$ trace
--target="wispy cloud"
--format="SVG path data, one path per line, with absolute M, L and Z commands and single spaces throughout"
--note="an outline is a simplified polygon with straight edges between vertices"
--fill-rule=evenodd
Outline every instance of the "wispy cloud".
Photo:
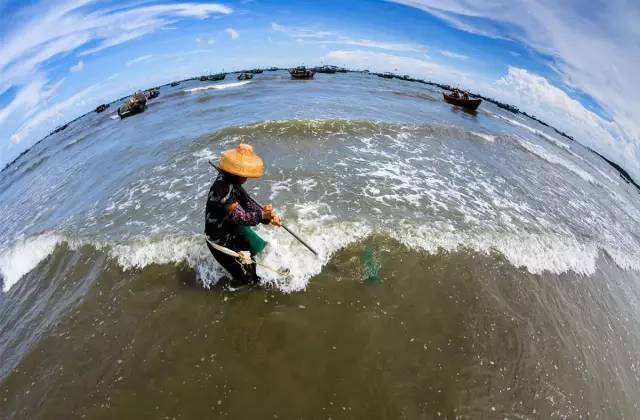
M 594 98 L 612 117 L 610 131 L 621 134 L 621 138 L 616 135 L 593 145 L 598 151 L 611 158 L 623 154 L 640 158 L 640 103 L 635 94 L 624 93 L 640 91 L 640 79 L 637 75 L 637 70 L 640 65 L 640 33 L 637 29 L 640 18 L 640 9 L 624 1 L 609 1 L 604 8 L 588 11 L 572 2 L 515 2 L 507 0 L 498 0 L 490 2 L 471 2 L 464 0 L 449 0 L 445 2 L 434 0 L 390 0 L 421 9 L 442 19 L 454 27 L 463 31 L 495 37 L 510 39 L 551 58 L 550 68 L 557 73 L 565 84 Z M 640 169 L 635 161 L 632 166 L 637 169 L 635 176 L 640 180 Z M 603 120 L 602 125 L 611 123 Z
M 81 60 L 79 60 L 78 63 L 70 67 L 69 71 L 73 73 L 76 73 L 82 71 L 84 67 L 84 62 Z
M 11 140 L 14 144 L 18 144 L 30 136 L 31 131 L 42 125 L 44 121 L 56 121 L 59 123 L 69 109 L 75 107 L 81 108 L 85 105 L 84 100 L 92 93 L 98 89 L 99 85 L 93 85 L 82 90 L 63 101 L 49 107 L 47 107 L 30 118 L 11 136 Z
M 556 127 L 571 134 L 581 143 L 602 153 L 606 152 L 614 160 L 621 163 L 636 179 L 640 179 L 640 169 L 637 163 L 640 158 L 633 137 L 622 131 L 620 126 L 614 122 L 605 120 L 573 98 L 543 77 L 521 68 L 510 67 L 506 75 L 500 78 L 490 86 L 486 86 L 482 89 L 492 96 L 509 103 L 516 103 L 522 108 L 536 115 Z
M 129 67 L 137 63 L 138 63 L 150 60 L 153 56 L 154 55 L 143 55 L 130 60 L 126 62 L 125 66 Z
M 146 2 L 138 2 L 126 7 L 116 6 L 96 8 L 93 0 L 65 0 L 52 3 L 44 2 L 31 5 L 9 25 L 0 25 L 1 50 L 0 55 L 0 95 L 12 88 L 16 92 L 12 100 L 0 110 L 0 120 L 5 120 L 10 116 L 16 116 L 15 125 L 20 124 L 39 107 L 45 106 L 55 90 L 47 81 L 46 62 L 73 52 L 84 57 L 161 30 L 171 29 L 171 24 L 183 19 L 204 19 L 217 14 L 227 15 L 233 11 L 229 6 L 211 3 L 150 4 Z M 35 123 L 30 121 L 12 138 L 14 142 L 21 142 L 27 134 L 34 131 Z M 84 69 L 85 62 L 81 60 L 69 69 L 72 73 Z M 47 118 L 38 118 L 37 123 L 47 123 Z
M 231 28 L 226 28 L 225 31 L 233 41 L 234 40 L 239 39 L 240 35 L 235 29 Z
M 431 80 L 438 80 L 453 84 L 462 83 L 468 86 L 474 83 L 472 77 L 466 73 L 451 67 L 442 65 L 431 61 L 426 58 L 416 58 L 376 51 L 360 50 L 333 50 L 323 57 L 324 61 L 359 69 L 369 69 L 379 71 L 389 71 L 402 74 L 406 74 Z
M 444 56 L 447 57 L 455 59 L 464 60 L 468 59 L 469 57 L 465 55 L 446 50 L 439 50 L 439 53 Z
M 12 101 L 6 106 L 0 110 L 0 124 L 4 122 L 10 117 L 27 118 L 40 107 L 48 102 L 50 98 L 54 95 L 63 82 L 64 79 L 53 85 L 49 85 L 46 79 L 39 75 L 29 82 L 24 88 L 20 90 Z
M 77 49 L 91 42 L 98 44 L 94 47 L 81 51 L 79 55 L 89 55 L 107 48 L 141 37 L 180 19 L 189 18 L 204 19 L 213 14 L 231 14 L 233 9 L 219 4 L 179 3 L 175 4 L 143 5 L 139 7 L 104 9 L 91 12 L 85 9 L 91 4 L 91 0 L 78 0 L 74 1 L 58 2 L 53 5 L 43 6 L 31 12 L 32 17 L 17 27 L 12 26 L 11 31 L 6 33 L 0 30 L 0 36 L 3 40 L 2 54 L 0 56 L 0 93 L 12 85 L 19 84 L 30 78 L 44 62 L 51 58 Z
M 287 30 L 288 29 L 284 26 L 273 22 L 271 24 L 271 28 L 273 31 L 280 32 L 286 32 Z
M 341 37 L 340 39 L 334 40 L 330 40 L 319 42 L 325 44 L 338 44 L 362 47 L 386 50 L 397 52 L 411 52 L 426 53 L 428 49 L 424 46 L 411 43 L 404 43 L 380 41 L 365 39 L 352 39 L 345 37 Z
M 322 30 L 311 28 L 298 27 L 286 28 L 278 24 L 272 23 L 272 29 L 276 31 L 287 33 L 300 44 L 306 43 L 324 45 L 342 45 L 368 48 L 386 50 L 396 52 L 414 52 L 423 54 L 427 54 L 427 48 L 423 45 L 412 43 L 382 40 L 362 39 L 348 37 L 332 31 Z

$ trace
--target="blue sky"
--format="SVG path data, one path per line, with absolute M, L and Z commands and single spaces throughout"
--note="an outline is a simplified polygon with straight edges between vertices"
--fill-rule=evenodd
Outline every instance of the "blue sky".
M 640 102 L 637 95 L 640 82 L 635 69 L 640 60 L 640 7 L 632 2 L 565 2 L 540 1 L 535 4 L 496 0 L 486 2 L 462 0 L 330 1 L 233 1 L 220 3 L 140 0 L 127 2 L 79 0 L 39 1 L 0 1 L 0 168 L 57 126 L 96 107 L 140 89 L 204 73 L 249 67 L 330 64 L 381 71 L 391 71 L 458 85 L 512 103 L 573 135 L 577 140 L 621 164 L 640 181 Z

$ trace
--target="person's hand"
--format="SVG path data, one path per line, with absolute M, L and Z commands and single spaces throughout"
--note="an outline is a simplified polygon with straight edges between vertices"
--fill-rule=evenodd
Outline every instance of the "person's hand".
M 272 219 L 274 214 L 273 210 L 273 206 L 270 204 L 268 204 L 263 207 L 263 219 L 266 220 L 270 220 Z
M 271 220 L 271 224 L 278 226 L 280 226 L 282 225 L 282 221 L 280 216 L 276 214 L 273 214 Z

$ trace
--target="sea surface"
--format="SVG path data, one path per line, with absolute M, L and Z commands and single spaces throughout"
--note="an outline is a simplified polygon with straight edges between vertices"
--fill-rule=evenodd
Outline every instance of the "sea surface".
M 238 82 L 232 74 L 220 82 L 186 81 L 175 87 L 164 86 L 145 112 L 120 121 L 115 103 L 103 114 L 90 113 L 37 144 L 0 174 L 0 418 L 190 419 L 197 418 L 408 418 L 563 418 L 640 419 L 640 193 L 597 155 L 534 121 L 485 103 L 473 114 L 443 102 L 441 91 L 434 86 L 358 73 L 318 74 L 313 81 L 292 81 L 284 70 L 256 75 L 252 81 Z M 224 273 L 206 249 L 203 234 L 205 197 L 216 174 L 208 162 L 241 142 L 251 144 L 265 162 L 266 175 L 245 185 L 258 201 L 272 203 L 287 224 L 320 252 L 316 257 L 280 228 L 262 225 L 256 230 L 270 243 L 260 258 L 261 288 L 232 291 L 215 285 Z M 291 271 L 286 278 L 276 272 L 283 267 Z

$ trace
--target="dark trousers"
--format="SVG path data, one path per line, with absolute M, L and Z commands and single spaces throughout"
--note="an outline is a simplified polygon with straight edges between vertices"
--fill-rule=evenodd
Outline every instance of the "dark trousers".
M 244 265 L 240 264 L 236 258 L 219 251 L 214 248 L 207 241 L 207 246 L 217 262 L 225 268 L 231 275 L 235 281 L 245 284 L 258 284 L 260 279 L 256 272 L 256 265 L 255 263 Z M 242 237 L 236 236 L 224 245 L 225 247 L 237 252 L 249 250 L 249 243 Z

